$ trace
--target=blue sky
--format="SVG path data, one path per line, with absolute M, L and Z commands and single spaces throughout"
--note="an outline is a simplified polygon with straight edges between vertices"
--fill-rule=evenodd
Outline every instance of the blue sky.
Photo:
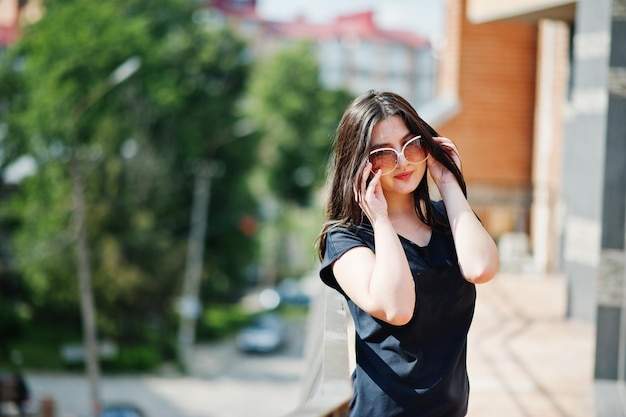
M 257 11 L 262 17 L 273 20 L 289 20 L 299 15 L 303 16 L 309 20 L 317 22 L 324 22 L 338 15 L 348 14 L 365 10 L 374 10 L 377 21 L 382 27 L 399 29 L 412 30 L 433 40 L 437 40 L 442 31 L 443 23 L 443 0 L 287 0 L 257 0 Z

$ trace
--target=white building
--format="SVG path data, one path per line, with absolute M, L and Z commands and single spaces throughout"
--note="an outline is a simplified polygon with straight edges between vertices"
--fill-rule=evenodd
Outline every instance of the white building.
M 373 12 L 369 11 L 341 17 L 327 23 L 312 23 L 300 18 L 290 22 L 273 22 L 261 19 L 256 12 L 254 0 L 223 0 L 212 3 L 212 10 L 228 21 L 236 31 L 251 43 L 253 53 L 257 56 L 266 55 L 297 41 L 310 41 L 314 48 L 320 68 L 320 80 L 330 88 L 344 87 L 356 95 L 371 89 L 390 90 L 404 96 L 415 106 L 419 106 L 433 99 L 436 92 L 436 63 L 430 41 L 413 32 L 402 30 L 389 30 L 380 28 L 375 21 Z

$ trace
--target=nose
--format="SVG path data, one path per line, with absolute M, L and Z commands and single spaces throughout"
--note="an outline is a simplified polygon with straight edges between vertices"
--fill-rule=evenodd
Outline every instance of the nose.
M 397 166 L 405 166 L 409 164 L 409 163 L 405 156 L 404 155 L 403 151 L 402 153 L 397 153 Z

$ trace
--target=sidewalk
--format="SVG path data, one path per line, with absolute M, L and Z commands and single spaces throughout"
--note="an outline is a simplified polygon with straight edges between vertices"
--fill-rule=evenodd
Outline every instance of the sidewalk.
M 471 389 L 468 417 L 593 417 L 592 396 L 594 341 L 594 329 L 592 324 L 573 321 L 565 319 L 566 297 L 566 283 L 562 276 L 530 276 L 501 273 L 489 283 L 477 286 L 478 297 L 473 325 L 469 336 L 468 361 Z

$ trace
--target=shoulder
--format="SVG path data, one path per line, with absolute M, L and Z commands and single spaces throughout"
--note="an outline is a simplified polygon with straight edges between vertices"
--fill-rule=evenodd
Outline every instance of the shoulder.
M 374 236 L 372 227 L 368 222 L 364 222 L 358 225 L 353 224 L 339 225 L 335 225 L 329 228 L 326 238 L 326 248 L 324 258 L 336 258 L 349 249 L 356 246 L 370 246 L 370 242 L 373 243 Z
M 373 250 L 374 240 L 373 230 L 369 223 L 364 222 L 358 225 L 351 224 L 345 225 L 335 225 L 330 227 L 326 236 L 326 243 L 321 266 L 320 267 L 320 276 L 326 284 L 334 288 L 339 289 L 339 287 L 334 276 L 332 269 L 332 265 L 347 252 L 354 248 L 363 247 L 369 248 Z

